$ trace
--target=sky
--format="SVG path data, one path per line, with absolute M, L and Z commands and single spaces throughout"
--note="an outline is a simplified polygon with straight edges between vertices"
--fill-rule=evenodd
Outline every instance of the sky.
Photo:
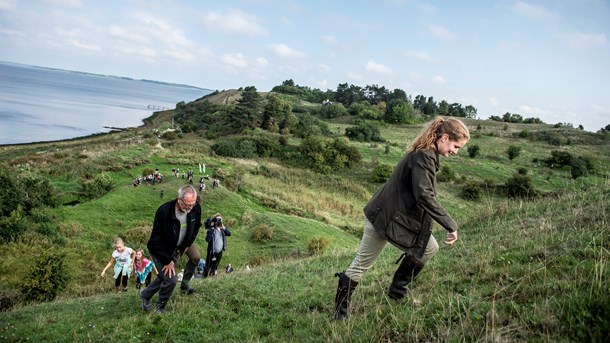
M 324 90 L 336 90 L 339 84 L 347 83 L 362 87 L 369 85 L 385 86 L 387 90 L 402 89 L 413 98 L 420 95 L 476 107 L 479 119 L 516 112 L 526 118 L 537 117 L 549 124 L 570 123 L 594 132 L 610 123 L 610 0 L 596 0 L 485 1 L 355 0 L 238 0 L 230 1 L 164 0 L 0 0 L 0 60 L 39 66 L 184 84 L 216 90 L 253 86 L 263 93 L 291 78 L 297 85 Z

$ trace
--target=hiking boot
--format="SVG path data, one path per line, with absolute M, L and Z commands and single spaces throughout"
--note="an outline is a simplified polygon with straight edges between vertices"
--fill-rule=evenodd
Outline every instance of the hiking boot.
M 141 297 L 142 301 L 142 310 L 146 312 L 150 310 L 151 306 L 151 304 L 150 299 L 147 299 L 143 297 Z
M 181 291 L 185 294 L 190 295 L 196 292 L 196 289 L 191 287 L 192 286 L 186 286 L 188 287 L 181 286 Z
M 166 302 L 158 302 L 155 309 L 153 313 L 155 314 L 159 314 L 161 315 L 165 314 L 166 310 Z

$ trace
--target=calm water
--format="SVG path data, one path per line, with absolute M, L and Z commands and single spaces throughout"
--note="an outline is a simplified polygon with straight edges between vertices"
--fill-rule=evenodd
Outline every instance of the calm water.
M 188 102 L 199 98 L 211 92 L 210 90 L 193 87 L 157 83 L 144 81 L 42 68 L 4 62 L 0 62 L 0 144 L 26 143 L 73 138 L 108 131 L 106 127 L 132 127 L 142 125 L 142 120 L 150 115 L 158 108 L 175 108 L 176 103 L 183 101 Z

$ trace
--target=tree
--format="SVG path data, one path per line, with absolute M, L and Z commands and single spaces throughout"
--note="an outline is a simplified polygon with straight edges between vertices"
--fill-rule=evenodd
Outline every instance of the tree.
M 413 107 L 410 102 L 406 101 L 392 101 L 388 106 L 385 113 L 384 120 L 389 123 L 398 124 L 413 123 L 414 121 L 413 113 L 414 111 Z
M 262 111 L 262 98 L 254 86 L 249 86 L 244 88 L 241 94 L 241 99 L 238 100 L 236 105 L 231 114 L 231 124 L 234 130 L 240 131 L 246 128 L 251 128 L 260 127 L 262 119 L 261 113 Z
M 469 157 L 474 158 L 477 156 L 480 150 L 480 149 L 479 145 L 475 144 L 471 145 L 469 145 L 467 149 L 469 156 Z
M 290 113 L 291 109 L 290 104 L 283 100 L 276 94 L 271 94 L 267 99 L 267 103 L 264 108 L 262 116 L 262 120 L 261 127 L 265 130 L 274 132 L 278 130 L 278 121 L 283 119 Z

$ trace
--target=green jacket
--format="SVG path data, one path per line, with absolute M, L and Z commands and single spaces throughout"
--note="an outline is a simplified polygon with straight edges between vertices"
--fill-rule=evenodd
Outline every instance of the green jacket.
M 417 150 L 407 154 L 396 166 L 389 180 L 373 195 L 364 208 L 364 213 L 379 234 L 407 254 L 422 257 L 431 234 L 433 219 L 450 232 L 456 231 L 458 228 L 455 222 L 436 200 L 436 173 L 439 167 L 438 153 L 432 150 Z

